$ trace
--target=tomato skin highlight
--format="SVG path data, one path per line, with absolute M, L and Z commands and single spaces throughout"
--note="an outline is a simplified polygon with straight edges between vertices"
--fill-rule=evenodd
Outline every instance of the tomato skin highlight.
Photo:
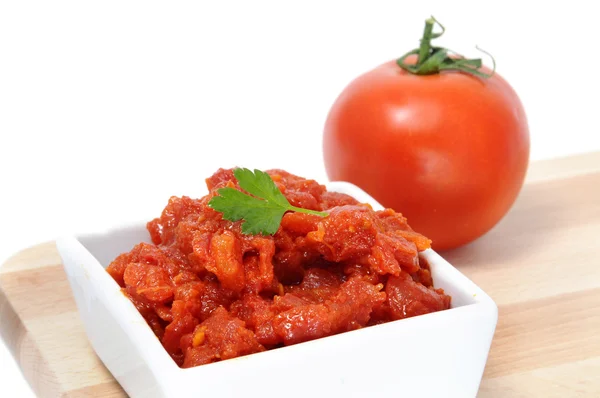
M 325 125 L 323 144 L 325 166 L 329 179 L 348 181 L 362 188 L 382 204 L 404 214 L 414 229 L 432 239 L 434 250 L 446 250 L 463 245 L 486 233 L 503 217 L 513 204 L 523 184 L 529 159 L 530 141 L 525 111 L 517 95 L 507 82 L 497 73 L 487 79 L 480 78 L 454 71 L 422 76 L 413 75 L 399 67 L 395 61 L 390 61 L 360 76 L 347 86 L 332 106 Z

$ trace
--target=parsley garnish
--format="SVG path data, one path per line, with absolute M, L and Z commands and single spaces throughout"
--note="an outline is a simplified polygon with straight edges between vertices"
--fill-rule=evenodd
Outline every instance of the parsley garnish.
M 324 217 L 329 213 L 295 207 L 290 204 L 287 199 L 279 190 L 271 178 L 267 173 L 255 169 L 254 172 L 246 168 L 235 168 L 234 174 L 241 188 L 253 196 L 247 194 L 230 187 L 221 188 L 217 190 L 218 196 L 213 197 L 208 204 L 213 209 L 222 213 L 224 219 L 231 221 L 245 220 L 242 224 L 242 233 L 247 234 L 255 234 L 270 235 L 275 234 L 278 229 L 284 214 L 289 211 L 318 215 Z

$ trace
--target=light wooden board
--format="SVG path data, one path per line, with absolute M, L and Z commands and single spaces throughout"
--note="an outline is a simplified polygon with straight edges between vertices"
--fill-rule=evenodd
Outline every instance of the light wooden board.
M 534 163 L 530 168 L 526 185 L 512 210 L 492 231 L 474 243 L 443 255 L 489 294 L 499 306 L 499 322 L 478 397 L 600 397 L 600 152 L 572 157 Z M 88 343 L 54 244 L 47 243 L 19 252 L 0 268 L 0 334 L 20 365 L 33 390 L 41 397 L 121 397 L 125 394 L 96 356 Z

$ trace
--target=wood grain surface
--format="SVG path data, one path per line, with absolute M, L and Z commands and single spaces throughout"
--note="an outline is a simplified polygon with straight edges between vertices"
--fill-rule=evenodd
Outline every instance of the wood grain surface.
M 600 152 L 566 158 L 539 162 L 531 164 L 525 187 L 512 210 L 494 229 L 474 243 L 442 255 L 487 292 L 499 305 L 499 321 L 478 397 L 600 397 Z M 123 397 L 125 393 L 96 356 L 87 340 L 54 243 L 46 243 L 22 251 L 7 261 L 0 270 L 0 335 L 12 352 L 36 394 L 41 397 Z

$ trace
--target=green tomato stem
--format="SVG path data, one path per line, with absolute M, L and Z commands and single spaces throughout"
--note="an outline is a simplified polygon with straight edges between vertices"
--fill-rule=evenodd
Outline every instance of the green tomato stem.
M 419 75 L 426 75 L 437 74 L 444 70 L 453 70 L 484 78 L 488 78 L 494 75 L 496 66 L 495 59 L 488 53 L 476 47 L 479 50 L 483 52 L 491 58 L 493 65 L 493 69 L 491 73 L 486 73 L 481 70 L 483 64 L 481 59 L 467 59 L 446 48 L 432 46 L 431 41 L 443 35 L 445 31 L 444 26 L 432 16 L 425 21 L 425 25 L 419 48 L 410 51 L 397 60 L 397 64 L 403 69 L 412 74 Z M 416 64 L 408 64 L 404 62 L 410 55 L 418 55 Z M 441 32 L 437 33 L 432 32 L 436 24 L 441 28 Z
M 419 66 L 423 64 L 427 59 L 429 55 L 431 47 L 431 41 L 433 38 L 433 29 L 435 22 L 432 16 L 426 20 L 423 35 L 420 42 L 420 46 L 418 56 L 417 65 Z

